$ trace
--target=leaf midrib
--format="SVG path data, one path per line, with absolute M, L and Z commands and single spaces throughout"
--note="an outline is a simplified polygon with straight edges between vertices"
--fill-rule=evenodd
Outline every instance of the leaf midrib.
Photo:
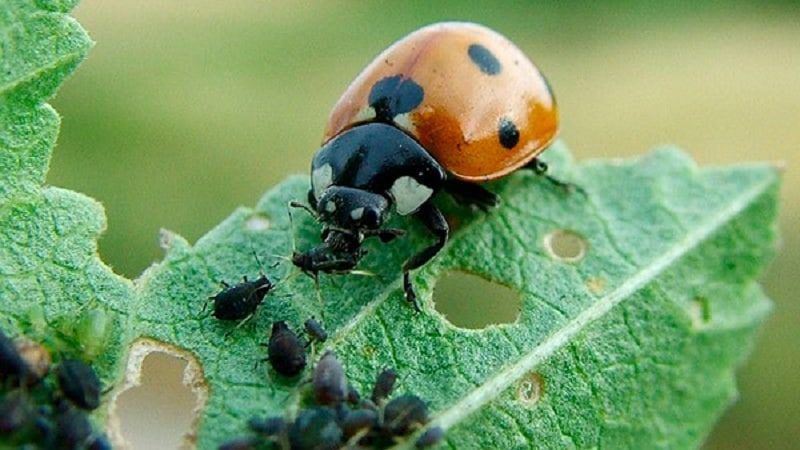
M 731 201 L 726 208 L 692 230 L 680 241 L 663 254 L 634 274 L 626 281 L 593 304 L 527 353 L 516 363 L 505 368 L 466 395 L 459 401 L 438 413 L 425 428 L 416 434 L 420 434 L 430 427 L 439 426 L 446 430 L 454 426 L 491 401 L 557 351 L 588 326 L 603 317 L 616 306 L 632 296 L 636 292 L 654 280 L 667 269 L 740 214 L 774 182 L 774 177 L 768 177 Z M 393 449 L 413 449 L 415 439 L 410 438 Z M 372 303 L 380 303 L 389 294 L 385 292 Z M 387 287 L 387 292 L 399 287 L 399 281 Z

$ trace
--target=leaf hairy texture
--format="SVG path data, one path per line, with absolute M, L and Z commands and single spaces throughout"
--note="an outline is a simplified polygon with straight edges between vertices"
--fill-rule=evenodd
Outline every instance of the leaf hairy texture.
M 562 143 L 545 153 L 554 173 L 581 185 L 588 195 L 565 194 L 534 174 L 519 173 L 491 186 L 504 200 L 500 208 L 488 215 L 453 209 L 461 225 L 439 256 L 415 275 L 416 285 L 423 301 L 424 314 L 414 315 L 402 296 L 399 268 L 403 261 L 430 238 L 415 223 L 397 219 L 392 225 L 411 229 L 410 236 L 387 245 L 370 243 L 362 266 L 375 276 L 322 276 L 320 302 L 308 277 L 294 277 L 275 291 L 283 296 L 270 296 L 251 322 L 239 328 L 212 319 L 202 305 L 218 290 L 217 281 L 237 282 L 243 274 L 254 279 L 259 269 L 252 251 L 270 263 L 271 255 L 290 256 L 292 236 L 301 250 L 317 243 L 319 226 L 302 212 L 295 213 L 292 229 L 285 210 L 288 201 L 304 198 L 309 185 L 306 177 L 293 177 L 267 194 L 254 209 L 241 208 L 193 246 L 173 235 L 164 262 L 152 268 L 141 281 L 142 292 L 136 312 L 149 336 L 187 348 L 201 360 L 211 392 L 199 435 L 201 447 L 212 446 L 243 431 L 242 417 L 284 414 L 283 409 L 297 407 L 298 382 L 280 378 L 264 364 L 258 365 L 273 320 L 299 324 L 311 316 L 322 318 L 332 336 L 327 344 L 345 362 L 349 379 L 366 393 L 382 368 L 393 365 L 403 376 L 400 390 L 429 399 L 438 423 L 449 429 L 447 441 L 458 448 L 596 446 L 698 445 L 735 394 L 733 372 L 749 350 L 753 335 L 771 307 L 754 280 L 774 252 L 777 176 L 772 166 L 754 165 L 720 169 L 698 169 L 682 152 L 665 148 L 633 161 L 573 163 Z M 450 270 L 467 271 L 521 292 L 523 305 L 517 322 L 474 330 L 455 328 L 433 310 L 430 295 L 438 277 Z M 554 230 L 571 230 L 588 242 L 588 254 L 578 263 L 555 261 L 544 247 L 543 237 Z M 542 398 L 533 405 L 520 401 L 518 386 L 534 372 L 542 379 Z M 286 279 L 294 270 L 286 263 L 265 270 L 272 279 Z
M 43 184 L 60 123 L 57 113 L 46 102 L 85 55 L 92 43 L 79 24 L 64 13 L 74 6 L 74 2 L 62 2 L 9 0 L 0 4 L 0 140 L 0 294 L 0 317 L 3 329 L 12 336 L 21 334 L 43 343 L 51 353 L 79 358 L 92 363 L 108 386 L 116 378 L 119 359 L 124 350 L 122 346 L 126 304 L 133 292 L 131 283 L 115 275 L 98 257 L 96 240 L 106 226 L 103 210 L 99 203 L 81 194 Z

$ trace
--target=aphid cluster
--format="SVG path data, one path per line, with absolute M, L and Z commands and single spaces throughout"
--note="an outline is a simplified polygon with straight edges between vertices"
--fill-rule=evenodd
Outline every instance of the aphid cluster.
M 25 339 L 12 340 L 0 330 L 0 442 L 11 444 L 24 448 L 104 450 L 112 448 L 103 432 L 94 431 L 88 414 L 100 405 L 101 383 L 93 369 L 85 363 L 76 359 L 64 359 L 52 367 L 50 353 L 39 344 Z
M 382 449 L 394 445 L 429 422 L 428 405 L 414 394 L 404 394 L 390 399 L 398 375 L 393 369 L 385 369 L 377 378 L 370 399 L 362 398 L 356 389 L 347 381 L 344 368 L 334 353 L 327 351 L 314 368 L 311 381 L 311 405 L 300 410 L 292 421 L 282 417 L 261 418 L 256 416 L 248 421 L 248 427 L 251 433 L 228 441 L 220 446 L 220 450 L 276 449 L 287 450 L 330 450 L 347 448 Z M 439 443 L 445 434 L 440 427 L 432 427 L 416 440 L 417 448 L 429 447 Z

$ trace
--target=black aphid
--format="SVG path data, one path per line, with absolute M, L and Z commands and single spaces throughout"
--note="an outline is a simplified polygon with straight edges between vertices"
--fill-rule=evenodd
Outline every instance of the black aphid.
M 56 370 L 59 387 L 64 396 L 76 406 L 86 410 L 94 410 L 99 406 L 100 402 L 101 384 L 97 375 L 90 365 L 76 359 L 65 359 L 58 366 Z
M 268 437 L 279 436 L 286 428 L 285 420 L 281 417 L 262 418 L 260 417 L 253 417 L 247 421 L 248 427 L 253 431 L 259 434 Z
M 443 428 L 437 426 L 428 429 L 419 437 L 415 443 L 416 448 L 424 448 L 431 447 L 441 442 L 443 438 L 445 433 Z
M 17 385 L 22 379 L 27 377 L 30 370 L 28 365 L 19 353 L 15 344 L 12 339 L 7 336 L 0 329 L 0 383 L 8 382 Z
M 312 318 L 305 321 L 304 325 L 306 333 L 314 339 L 320 342 L 325 342 L 328 337 L 327 333 L 319 322 L 313 318 Z
M 284 321 L 277 321 L 273 323 L 272 330 L 268 345 L 268 360 L 275 371 L 284 376 L 291 377 L 298 375 L 306 366 L 306 357 L 305 348 L 299 337 L 291 330 Z
M 397 372 L 392 368 L 387 368 L 380 373 L 377 378 L 372 393 L 371 400 L 376 404 L 380 404 L 390 396 L 394 388 L 395 383 L 397 379 Z
M 261 441 L 257 436 L 244 436 L 242 437 L 234 438 L 225 442 L 218 447 L 218 450 L 254 450 L 258 448 Z
M 417 427 L 426 424 L 428 420 L 428 409 L 426 403 L 418 397 L 410 394 L 406 394 L 389 401 L 384 408 L 383 423 L 384 430 L 390 434 L 395 436 L 407 434 Z
M 302 410 L 298 415 L 296 420 L 289 430 L 289 440 L 292 450 L 332 450 L 340 448 L 342 440 L 343 433 L 336 421 L 336 414 L 329 408 L 315 408 Z
M 263 302 L 264 298 L 274 286 L 270 280 L 262 273 L 256 280 L 250 281 L 244 276 L 241 282 L 235 285 L 230 285 L 222 280 L 221 283 L 224 288 L 220 293 L 208 298 L 214 302 L 213 307 L 213 316 L 218 319 L 231 321 L 236 320 L 242 320 L 247 318 L 253 314 L 259 305 Z
M 7 436 L 21 434 L 33 427 L 35 420 L 35 407 L 29 397 L 22 390 L 17 390 L 6 393 L 0 398 L 0 436 Z
M 344 369 L 334 353 L 328 350 L 316 365 L 313 375 L 312 386 L 316 402 L 320 405 L 337 406 L 343 403 L 347 396 L 349 391 Z
M 88 447 L 93 441 L 93 431 L 86 413 L 75 408 L 70 407 L 60 414 L 56 419 L 54 432 L 48 438 L 48 448 L 54 448 L 77 449 Z
M 378 422 L 378 412 L 367 409 L 357 409 L 348 411 L 341 423 L 341 427 L 344 433 L 344 438 L 348 440 L 359 433 L 365 433 L 377 426 Z

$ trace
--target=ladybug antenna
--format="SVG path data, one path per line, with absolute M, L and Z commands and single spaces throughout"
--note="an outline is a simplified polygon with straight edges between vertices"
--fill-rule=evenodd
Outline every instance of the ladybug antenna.
M 289 221 L 289 226 L 291 249 L 292 254 L 296 253 L 296 242 L 294 232 L 293 217 L 292 212 L 292 208 L 302 207 L 303 205 L 299 203 L 294 201 L 290 201 L 287 205 L 287 210 Z M 292 259 L 286 258 L 290 260 Z

